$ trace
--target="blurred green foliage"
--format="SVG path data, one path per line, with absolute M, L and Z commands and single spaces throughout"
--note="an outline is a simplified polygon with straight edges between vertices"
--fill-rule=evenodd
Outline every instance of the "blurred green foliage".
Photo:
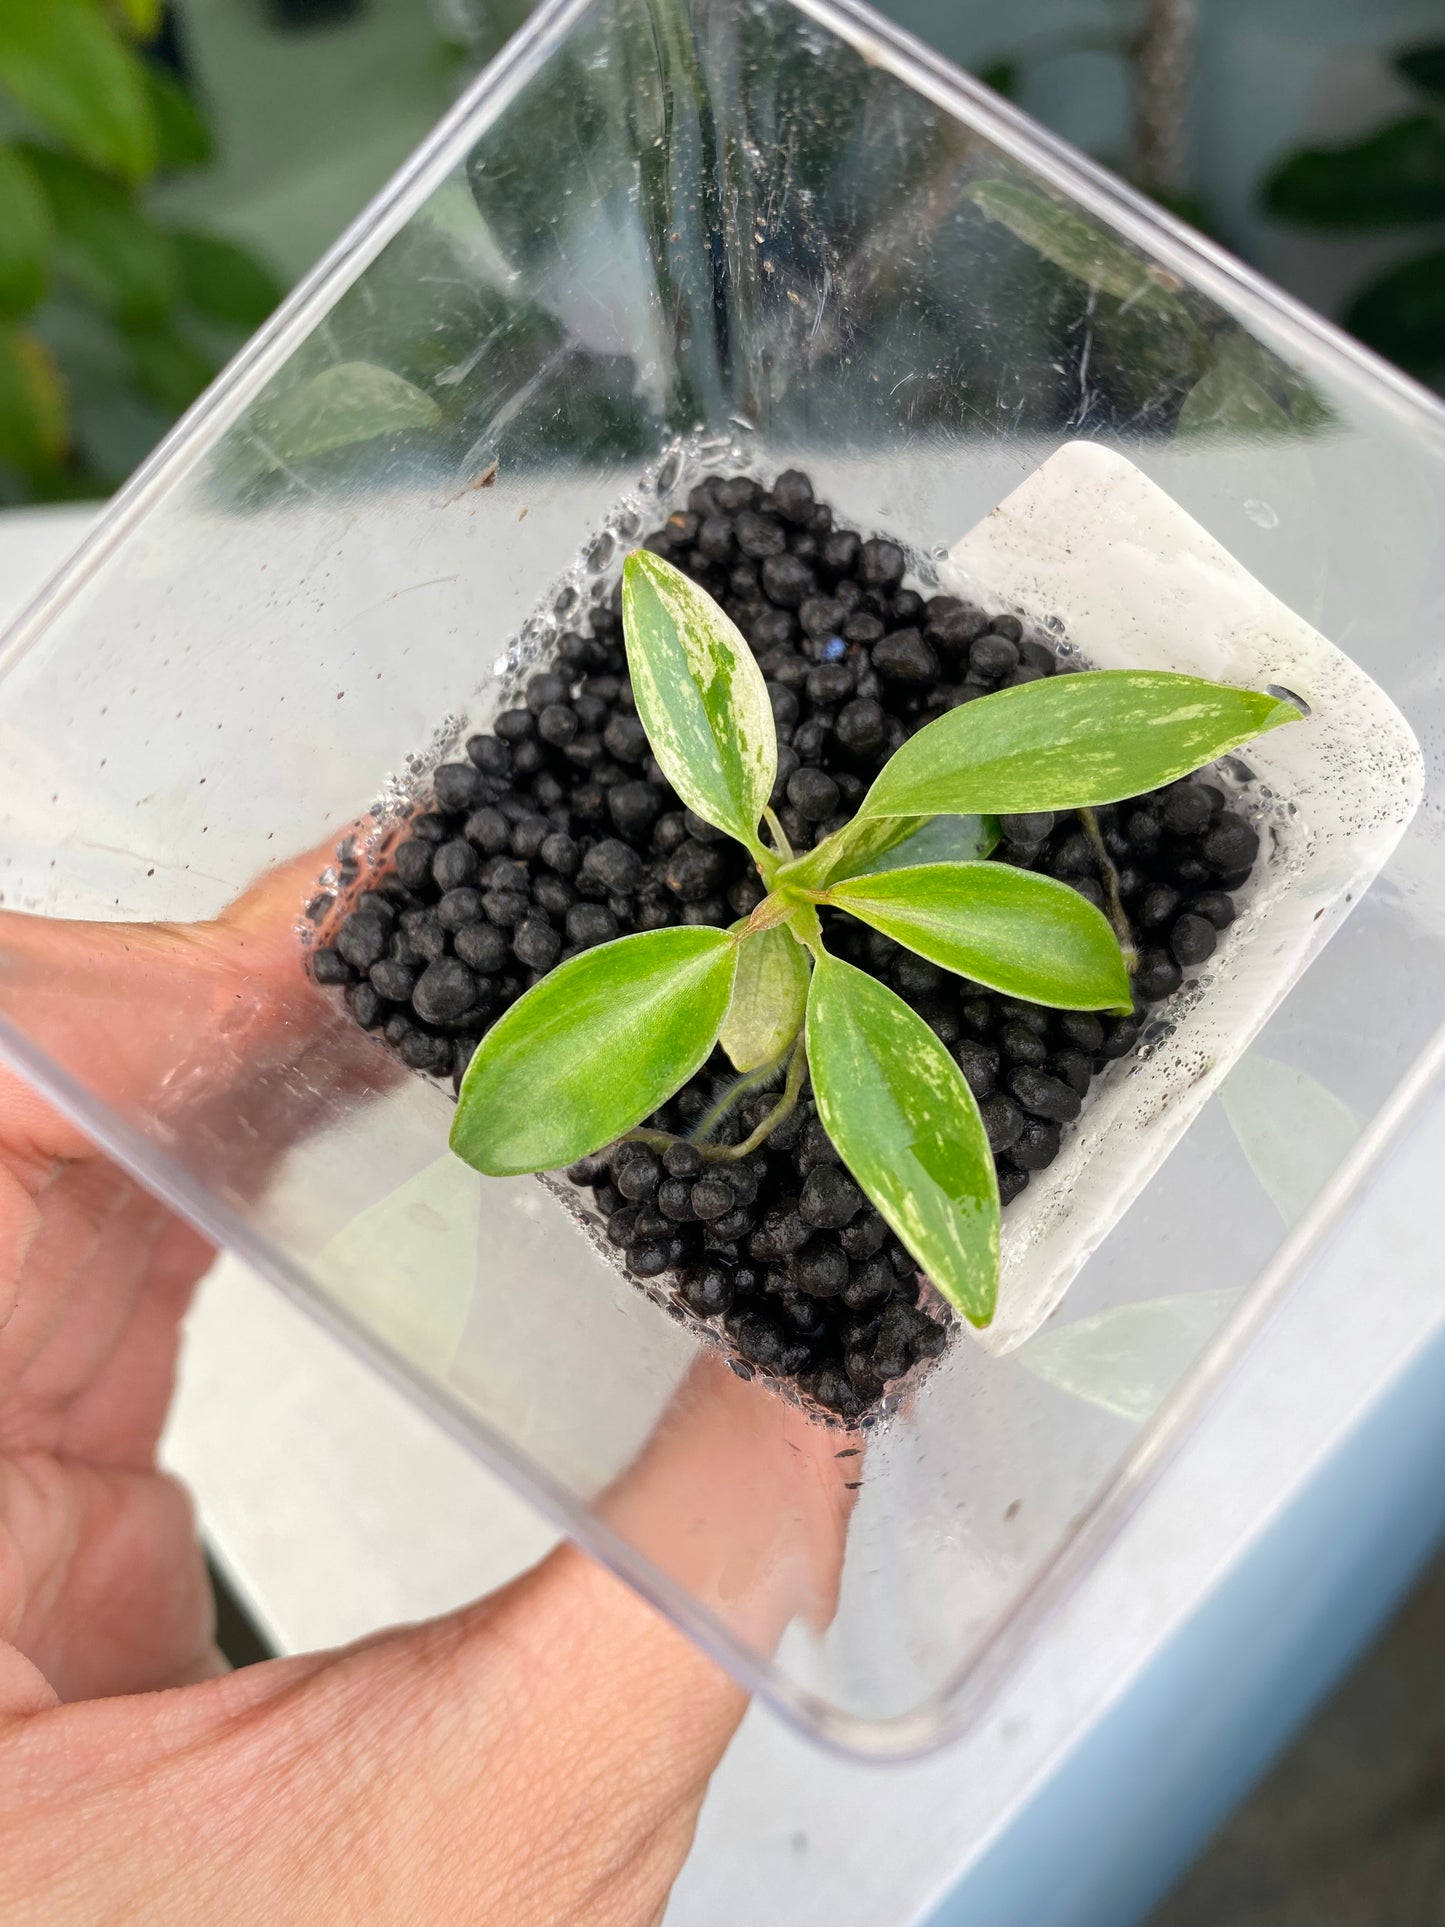
M 1315 432 L 1330 420 L 1328 405 L 1307 379 L 1263 343 L 1230 322 L 1094 220 L 1023 182 L 990 179 L 974 182 L 967 196 L 984 214 L 1090 294 L 1089 328 L 1090 376 L 1142 426 L 1147 422 L 1154 432 L 1253 440 L 1294 437 Z M 1060 368 L 1069 366 L 1070 345 L 1062 337 L 1055 350 Z
M 162 24 L 160 0 L 0 0 L 0 505 L 81 498 L 108 493 L 274 307 L 283 290 L 266 267 L 226 239 L 166 224 L 151 210 L 149 190 L 159 178 L 209 162 L 214 147 L 200 104 L 152 49 Z
M 1420 111 L 1399 117 L 1360 140 L 1339 147 L 1303 149 L 1286 160 L 1265 185 L 1264 204 L 1280 220 L 1326 233 L 1347 234 L 1420 228 L 1432 244 L 1358 288 L 1342 315 L 1343 324 L 1362 341 L 1423 380 L 1445 382 L 1445 209 L 1445 41 L 1407 49 L 1394 59 L 1395 70 L 1421 95 Z

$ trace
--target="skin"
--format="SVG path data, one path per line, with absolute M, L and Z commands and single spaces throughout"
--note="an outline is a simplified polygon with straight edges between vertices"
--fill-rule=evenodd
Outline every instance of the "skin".
M 507 1923 L 507 1927 L 637 1927 L 659 1920 L 689 1846 L 706 1785 L 745 1708 L 741 1689 L 622 1583 L 568 1545 L 490 1598 L 425 1625 L 390 1630 L 343 1650 L 278 1660 L 229 1674 L 214 1645 L 211 1597 L 188 1496 L 155 1464 L 187 1306 L 212 1250 L 18 1079 L 0 1072 L 0 1923 L 331 1927 L 331 1923 Z M 277 1071 L 321 1050 L 338 1082 L 375 1083 L 386 1061 L 306 980 L 297 963 L 293 923 L 315 856 L 275 874 L 213 924 L 193 927 L 71 925 L 0 916 L 5 1006 L 62 1066 L 71 1061 L 117 1110 L 179 1106 L 187 1143 L 203 1145 L 207 1120 L 267 1103 Z M 764 1648 L 799 1614 L 819 1626 L 830 1616 L 856 1460 L 835 1458 L 844 1441 L 706 1359 L 691 1372 L 646 1448 L 600 1507 L 615 1528 Z M 228 1173 L 242 1194 L 266 1175 L 242 1163 Z

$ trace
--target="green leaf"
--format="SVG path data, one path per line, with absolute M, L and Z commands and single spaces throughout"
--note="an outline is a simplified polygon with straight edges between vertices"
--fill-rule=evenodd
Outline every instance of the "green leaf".
M 1304 1216 L 1359 1139 L 1362 1125 L 1350 1107 L 1306 1072 L 1252 1050 L 1244 1055 L 1222 1084 L 1220 1094 L 1225 1113 L 1249 1165 L 1290 1229 Z
M 262 403 L 250 425 L 274 466 L 295 462 L 386 435 L 397 435 L 434 428 L 442 418 L 440 408 L 428 395 L 401 376 L 370 363 L 342 362 L 308 379 L 273 402 Z
M 1185 307 L 1153 277 L 1153 263 L 1134 253 L 1112 233 L 1038 191 L 1018 183 L 988 179 L 970 185 L 965 194 L 982 212 L 1072 277 L 1124 303 L 1165 313 L 1187 326 L 1193 327 Z
M 1407 261 L 1385 272 L 1355 295 L 1343 315 L 1344 325 L 1361 341 L 1412 373 L 1431 380 L 1445 370 L 1445 247 Z
M 808 888 L 820 887 L 834 877 L 879 868 L 888 854 L 918 833 L 919 820 L 906 818 L 870 819 L 856 816 L 804 855 L 783 866 L 776 881 Z
M 1386 228 L 1445 219 L 1445 120 L 1428 113 L 1398 119 L 1358 142 L 1329 149 L 1306 149 L 1289 158 L 1267 182 L 1264 205 L 1276 218 L 1299 225 L 1332 230 Z
M 1003 864 L 976 862 L 903 869 L 836 883 L 825 900 L 940 966 L 1013 997 L 1062 1009 L 1129 1009 L 1131 1002 L 1130 984 L 1118 940 L 1103 914 L 1066 884 Z
M 0 85 L 28 114 L 97 167 L 131 181 L 143 180 L 154 170 L 156 137 L 142 65 L 90 0 L 4 0 L 0 7 Z
M 124 29 L 137 39 L 147 41 L 154 39 L 160 30 L 163 12 L 163 0 L 111 0 L 111 9 Z
M 152 59 L 142 63 L 148 100 L 156 134 L 156 168 L 159 173 L 166 173 L 207 165 L 215 156 L 215 142 L 208 123 L 195 98 L 175 74 Z
M 859 809 L 864 816 L 990 813 L 1004 815 L 1104 804 L 1140 794 L 1183 776 L 1253 738 L 1300 716 L 1293 705 L 1270 696 L 1165 671 L 1096 671 L 1063 675 L 997 692 L 939 717 L 904 744 L 881 772 Z
M 69 438 L 68 405 L 64 382 L 49 350 L 33 333 L 0 322 L 0 461 L 32 475 L 56 468 L 65 453 Z
M 886 825 L 906 831 L 881 852 L 870 856 L 853 851 L 829 871 L 830 882 L 926 865 L 967 863 L 987 857 L 998 844 L 1000 834 L 996 817 L 975 815 L 939 815 L 916 822 L 910 818 L 863 819 L 866 826 L 876 828 Z
M 1001 59 L 976 69 L 975 76 L 978 80 L 1006 99 L 1013 100 L 1017 97 L 1021 76 L 1018 62 L 1006 59 Z
M 822 956 L 816 962 L 808 999 L 807 1044 L 813 1092 L 825 1129 L 865 1193 L 943 1295 L 975 1326 L 991 1321 L 997 1298 L 999 1208 L 994 1164 L 976 1101 L 943 1044 L 922 1018 L 873 977 L 833 957 Z
M 180 273 L 182 298 L 193 311 L 208 321 L 249 333 L 265 322 L 284 296 L 284 288 L 270 270 L 246 250 L 223 238 L 188 230 L 170 231 Z
M 1445 101 L 1445 41 L 1424 44 L 1403 51 L 1396 55 L 1394 62 L 1397 72 L 1412 85 L 1439 100 Z
M 0 147 L 0 315 L 18 316 L 37 306 L 47 291 L 55 234 L 49 208 L 34 172 L 25 155 L 14 147 Z
M 654 755 L 675 791 L 696 814 L 756 852 L 759 848 L 758 824 L 776 778 L 777 748 L 771 705 L 763 675 L 744 638 L 711 597 L 663 559 L 641 549 L 629 555 L 624 566 L 623 621 L 634 700 Z
M 856 817 L 781 871 L 776 881 L 817 888 L 832 880 L 924 863 L 969 861 L 990 854 L 1000 838 L 996 820 L 991 817 L 946 815 L 919 819 Z
M 1301 370 L 1263 342 L 1241 328 L 1222 333 L 1212 341 L 1210 372 L 1231 379 L 1242 378 L 1242 394 L 1247 398 L 1260 391 L 1273 403 L 1296 434 L 1310 432 L 1332 424 L 1336 414 L 1326 398 Z M 1248 399 L 1243 414 L 1249 414 Z M 1226 415 L 1234 412 L 1226 405 Z
M 716 1042 L 732 991 L 739 946 L 729 933 L 705 926 L 678 926 L 631 936 L 583 953 L 553 970 L 507 1011 L 482 1041 L 463 1080 L 450 1145 L 465 1162 L 490 1175 L 512 1175 L 562 1167 L 610 1142 L 654 1111 L 702 1066 Z
M 128 191 L 87 164 L 49 149 L 31 146 L 24 150 L 49 205 L 57 236 L 56 269 L 59 278 L 124 325 L 151 326 L 164 318 L 174 303 L 180 282 L 170 238 L 142 211 Z
M 132 374 L 140 392 L 174 415 L 183 412 L 205 390 L 217 371 L 211 359 L 176 327 L 164 324 L 156 328 L 127 333 L 126 340 Z
M 718 1040 L 736 1069 L 742 1074 L 777 1061 L 800 1030 L 804 1020 L 810 971 L 807 953 L 785 926 L 779 925 L 744 938 L 740 944 L 732 1000 Z
M 1289 416 L 1259 383 L 1236 367 L 1227 365 L 1214 367 L 1191 388 L 1180 409 L 1175 431 L 1180 435 L 1203 434 L 1250 438 L 1289 435 L 1294 427 Z

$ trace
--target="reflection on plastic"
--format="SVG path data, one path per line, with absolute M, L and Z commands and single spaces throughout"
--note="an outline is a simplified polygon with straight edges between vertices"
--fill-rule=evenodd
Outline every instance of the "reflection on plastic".
M 1308 1073 L 1255 1051 L 1247 1052 L 1225 1081 L 1220 1094 L 1224 1111 L 1252 1170 L 1290 1228 L 1303 1217 L 1360 1136 L 1361 1123 L 1349 1106 Z
M 1017 1361 L 1037 1377 L 1137 1426 L 1152 1417 L 1195 1362 L 1242 1294 L 1227 1290 L 1175 1296 L 1119 1306 L 1037 1334 L 1016 1352 Z

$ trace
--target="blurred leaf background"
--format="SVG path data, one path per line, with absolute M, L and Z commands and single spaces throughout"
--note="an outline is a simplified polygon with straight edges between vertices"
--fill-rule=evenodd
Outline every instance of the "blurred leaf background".
M 113 490 L 274 306 L 282 291 L 281 279 L 256 254 L 219 234 L 164 216 L 156 192 L 170 178 L 209 166 L 216 149 L 205 106 L 188 80 L 160 0 L 4 0 L 0 5 L 0 504 L 84 498 Z
M 125 477 L 531 10 L 532 0 L 0 0 L 0 505 L 104 496 Z M 1425 380 L 1445 383 L 1445 34 L 1420 31 L 1439 8 L 1400 0 L 1218 0 L 1203 12 L 1186 0 L 884 0 L 885 11 L 1152 194 L 1344 321 L 1362 339 Z M 1209 369 L 1198 386 L 1200 422 L 1220 412 L 1221 373 Z
M 1403 259 L 1364 281 L 1348 297 L 1341 316 L 1344 326 L 1380 353 L 1426 381 L 1445 383 L 1445 37 L 1400 50 L 1392 62 L 1399 77 L 1418 97 L 1413 110 L 1389 119 L 1360 139 L 1334 146 L 1304 148 L 1291 156 L 1269 177 L 1264 196 L 1267 209 L 1281 221 L 1333 236 L 1402 232 L 1419 242 Z

